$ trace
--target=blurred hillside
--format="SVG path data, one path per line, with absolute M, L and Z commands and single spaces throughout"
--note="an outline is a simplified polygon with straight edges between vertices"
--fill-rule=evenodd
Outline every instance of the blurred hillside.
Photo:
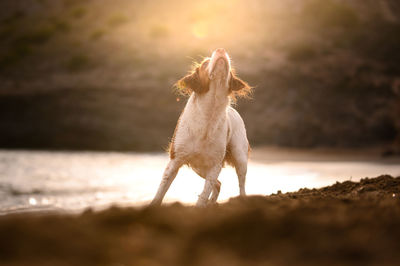
M 393 142 L 400 130 L 400 64 L 400 5 L 399 1 L 350 0 L 346 1 L 332 0 L 207 1 L 79 0 L 3 0 L 0 4 L 0 147 L 16 148 L 99 149 L 128 150 L 159 150 L 166 147 L 174 129 L 176 121 L 185 103 L 185 99 L 173 93 L 173 84 L 190 69 L 192 62 L 210 55 L 215 48 L 224 47 L 231 56 L 238 75 L 256 88 L 252 100 L 239 100 L 236 107 L 244 117 L 251 145 L 271 144 L 290 146 L 358 146 L 379 145 Z

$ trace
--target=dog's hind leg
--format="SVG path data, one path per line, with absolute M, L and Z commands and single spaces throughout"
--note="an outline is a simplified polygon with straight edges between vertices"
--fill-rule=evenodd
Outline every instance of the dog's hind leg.
M 240 196 L 245 196 L 246 194 L 245 189 L 245 185 L 247 170 L 247 161 L 245 162 L 241 161 L 243 162 L 238 162 L 235 164 L 235 168 L 238 178 L 239 184 Z
M 210 194 L 214 188 L 218 190 L 218 193 L 215 195 L 218 196 L 219 192 L 219 188 L 216 187 L 219 181 L 217 179 L 221 170 L 221 165 L 212 168 L 207 174 L 204 188 L 202 192 L 199 196 L 199 198 L 196 204 L 196 206 L 200 207 L 204 207 L 207 203 L 210 196 Z
M 240 196 L 244 196 L 246 195 L 245 188 L 245 184 L 247 171 L 248 155 L 248 150 L 249 150 L 248 146 L 246 147 L 239 148 L 232 145 L 233 146 L 231 150 L 232 155 L 232 159 L 238 178 L 239 184 Z
M 241 196 L 246 196 L 245 185 L 247 170 L 248 157 L 250 149 L 246 134 L 245 126 L 243 121 L 237 111 L 232 108 L 228 108 L 228 113 L 231 120 L 232 130 L 233 133 L 229 142 L 229 148 L 231 159 L 235 168 L 236 172 L 238 176 L 240 193 Z
M 210 203 L 215 203 L 217 200 L 220 192 L 221 182 L 218 180 L 217 179 L 213 186 L 212 193 L 210 199 Z
M 171 160 L 170 160 L 164 172 L 160 185 L 156 194 L 152 202 L 151 201 L 151 205 L 160 205 L 165 195 L 171 184 L 175 178 L 182 164 L 181 162 L 175 159 Z

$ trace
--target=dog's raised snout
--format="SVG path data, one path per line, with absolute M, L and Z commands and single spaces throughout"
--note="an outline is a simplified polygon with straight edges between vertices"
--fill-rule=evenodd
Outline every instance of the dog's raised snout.
M 216 53 L 220 54 L 224 54 L 225 53 L 225 49 L 223 48 L 217 48 L 216 51 Z

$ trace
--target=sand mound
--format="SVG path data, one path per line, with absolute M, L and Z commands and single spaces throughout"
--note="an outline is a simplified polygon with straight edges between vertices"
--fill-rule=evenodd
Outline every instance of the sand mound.
M 287 264 L 291 265 L 350 264 L 372 265 L 395 264 L 400 263 L 400 199 L 400 177 L 380 176 L 376 178 L 366 178 L 358 182 L 348 181 L 319 189 L 302 189 L 297 192 L 267 196 L 251 196 L 243 199 L 235 198 L 224 204 L 203 209 L 182 206 L 178 203 L 162 207 L 137 209 L 131 208 L 112 208 L 99 212 L 87 211 L 80 215 L 52 214 L 27 214 L 11 215 L 0 217 L 0 256 L 3 265 L 268 265 Z

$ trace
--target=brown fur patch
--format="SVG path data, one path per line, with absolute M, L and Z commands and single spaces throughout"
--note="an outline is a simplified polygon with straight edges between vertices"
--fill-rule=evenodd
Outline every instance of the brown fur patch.
M 225 158 L 224 156 L 223 165 L 224 168 L 226 164 L 227 164 L 233 167 L 235 166 L 235 161 L 233 156 L 229 144 L 226 149 Z M 249 142 L 248 143 L 248 158 L 250 157 L 251 149 Z
M 207 58 L 203 60 L 201 64 L 197 65 L 193 71 L 192 72 L 181 79 L 175 84 L 176 88 L 178 88 L 179 92 L 185 95 L 189 95 L 193 92 L 200 94 L 208 91 L 210 82 L 206 69 L 210 59 L 208 58 Z
M 232 155 L 231 148 L 230 150 L 229 144 L 226 149 L 225 158 L 224 156 L 223 165 L 224 168 L 226 164 L 230 165 L 230 166 L 234 167 L 234 159 Z
M 175 149 L 174 145 L 176 134 L 181 118 L 181 117 L 183 113 L 183 111 L 182 111 L 179 117 L 175 128 L 174 131 L 172 138 L 169 144 L 168 152 L 169 152 L 170 159 L 174 159 L 175 157 Z
M 248 158 L 250 158 L 250 156 L 251 150 L 252 150 L 250 145 L 248 141 Z
M 237 77 L 233 70 L 232 72 L 231 70 L 231 78 L 229 82 L 230 96 L 233 101 L 235 101 L 237 97 L 242 98 L 249 98 L 252 93 L 253 88 L 250 86 L 244 81 Z

